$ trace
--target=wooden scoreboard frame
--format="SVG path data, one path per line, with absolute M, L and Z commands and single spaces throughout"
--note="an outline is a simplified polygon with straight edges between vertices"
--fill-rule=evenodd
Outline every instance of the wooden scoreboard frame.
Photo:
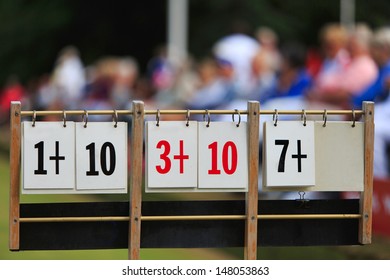
M 9 247 L 10 251 L 29 250 L 55 250 L 128 248 L 129 259 L 140 259 L 140 248 L 160 248 L 231 247 L 244 247 L 244 259 L 253 260 L 257 258 L 257 247 L 263 246 L 351 245 L 371 243 L 373 175 L 374 116 L 374 102 L 364 102 L 362 110 L 328 110 L 327 115 L 364 115 L 364 190 L 358 200 L 315 200 L 307 201 L 277 200 L 258 200 L 259 143 L 259 127 L 260 115 L 272 115 L 275 111 L 261 110 L 258 102 L 249 101 L 247 110 L 240 110 L 239 114 L 246 114 L 248 118 L 248 170 L 249 186 L 244 201 L 158 201 L 150 202 L 142 200 L 143 175 L 142 166 L 144 127 L 145 115 L 164 114 L 187 114 L 188 110 L 145 110 L 143 102 L 134 100 L 132 110 L 116 110 L 115 114 L 132 115 L 131 151 L 130 156 L 130 183 L 129 202 L 20 204 L 21 151 L 21 125 L 22 117 L 50 115 L 63 115 L 65 111 L 21 111 L 21 102 L 12 102 L 11 107 L 10 187 L 9 231 Z M 191 114 L 235 114 L 238 110 L 190 110 Z M 103 111 L 88 111 L 89 114 L 114 115 L 113 109 Z M 317 110 L 306 110 L 306 115 L 322 115 L 325 111 Z M 303 111 L 279 111 L 278 114 L 301 115 Z M 67 115 L 85 115 L 84 109 L 75 111 L 66 111 Z

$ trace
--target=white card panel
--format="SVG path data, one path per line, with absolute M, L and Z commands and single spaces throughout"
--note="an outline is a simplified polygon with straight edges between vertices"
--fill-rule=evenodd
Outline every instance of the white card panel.
M 151 189 L 172 188 L 197 188 L 197 165 L 198 161 L 197 154 L 197 122 L 193 121 L 189 121 L 189 126 L 186 126 L 186 122 L 180 121 L 165 121 L 159 122 L 159 127 L 154 120 L 153 122 L 146 122 L 146 187 Z
M 316 151 L 316 190 L 329 191 L 364 191 L 364 123 L 360 122 L 356 122 L 355 127 L 352 127 L 351 122 L 327 122 L 325 127 L 323 127 L 323 122 L 316 122 L 315 127 Z
M 75 131 L 73 122 L 68 121 L 65 128 L 62 122 L 35 122 L 35 127 L 32 126 L 32 122 L 22 122 L 22 181 L 23 191 L 35 190 L 39 190 L 43 193 L 52 190 L 73 190 L 75 187 Z
M 127 170 L 128 166 L 127 137 L 127 123 L 123 122 L 118 122 L 115 128 L 113 122 L 90 122 L 85 129 L 84 123 L 76 123 L 76 165 L 77 169 L 76 176 L 76 187 L 78 191 L 87 190 L 96 190 L 97 193 L 100 190 L 119 192 L 116 190 L 121 190 L 121 192 L 127 192 Z
M 305 127 L 301 121 L 279 121 L 275 127 L 274 122 L 266 122 L 264 129 L 264 160 L 265 158 L 263 183 L 265 187 L 285 187 L 290 186 L 301 187 L 314 186 L 316 181 L 315 174 L 316 167 L 315 164 L 315 149 L 314 126 L 314 121 L 307 121 Z
M 247 138 L 247 122 L 242 122 L 238 128 L 234 122 L 212 122 L 208 128 L 205 122 L 201 122 L 198 126 L 199 168 L 199 189 L 248 189 L 248 161 Z

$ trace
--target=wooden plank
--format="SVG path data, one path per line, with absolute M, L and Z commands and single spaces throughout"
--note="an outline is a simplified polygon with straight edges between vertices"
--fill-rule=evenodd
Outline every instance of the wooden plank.
M 259 115 L 260 107 L 259 102 L 249 101 L 248 105 L 248 168 L 249 176 L 248 191 L 246 194 L 246 212 L 245 235 L 244 258 L 248 260 L 256 260 L 257 256 L 257 240 L 258 234 L 257 235 L 258 222 L 257 218 L 258 208 L 258 191 L 259 147 Z
M 20 222 L 20 250 L 64 250 L 87 249 L 116 249 L 128 247 L 128 221 L 94 221 L 90 222 L 46 222 L 36 223 Z M 245 220 L 222 220 L 220 221 L 152 221 L 142 222 L 141 248 L 209 248 L 244 247 Z M 262 220 L 258 225 L 258 241 L 262 246 L 292 246 L 355 245 L 359 244 L 358 239 L 359 219 L 318 219 L 296 220 L 282 219 L 284 220 Z M 21 218 L 46 217 L 77 217 L 94 216 L 99 217 L 118 216 L 129 217 L 129 202 L 86 202 L 82 203 L 71 203 L 21 204 Z M 185 215 L 245 215 L 245 200 L 233 200 L 231 201 L 146 201 L 142 203 L 142 216 L 162 215 L 166 216 Z M 342 213 L 347 214 L 359 214 L 359 200 L 310 200 L 303 207 L 301 202 L 292 200 L 266 200 L 258 202 L 259 215 L 276 214 L 295 214 L 299 215 L 332 214 Z
M 132 131 L 131 140 L 131 166 L 130 183 L 131 181 L 130 196 L 130 204 L 129 241 L 128 245 L 129 255 L 129 259 L 134 260 L 139 259 L 140 255 L 141 229 L 141 215 L 142 193 L 142 188 L 143 176 L 142 172 L 143 156 L 143 142 L 144 120 L 144 103 L 140 101 L 134 101 L 133 104 Z
M 359 224 L 359 242 L 362 244 L 371 244 L 372 230 L 372 206 L 373 184 L 373 162 L 374 140 L 374 102 L 363 102 L 364 120 L 364 147 L 364 190 L 361 194 L 360 203 L 360 213 L 362 217 Z
M 9 249 L 12 251 L 19 251 L 19 240 L 20 228 L 19 224 L 20 208 L 19 206 L 20 202 L 20 172 L 21 164 L 20 160 L 21 154 L 21 102 L 11 102 L 11 113 L 10 117 L 11 123 L 10 155 L 10 181 L 9 224 Z

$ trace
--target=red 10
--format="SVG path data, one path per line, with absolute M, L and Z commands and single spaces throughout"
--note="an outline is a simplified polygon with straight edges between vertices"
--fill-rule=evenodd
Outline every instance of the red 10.
M 226 174 L 230 175 L 234 174 L 237 168 L 238 158 L 237 148 L 234 142 L 230 141 L 229 141 L 224 144 L 222 151 L 222 165 L 223 169 Z M 218 142 L 212 142 L 208 147 L 211 151 L 211 169 L 208 170 L 208 174 L 213 175 L 217 175 L 221 174 L 221 170 L 218 167 Z M 229 160 L 229 150 L 231 155 L 230 162 Z

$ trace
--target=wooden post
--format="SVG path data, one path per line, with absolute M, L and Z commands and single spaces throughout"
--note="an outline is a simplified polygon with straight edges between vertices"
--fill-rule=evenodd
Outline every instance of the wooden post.
M 11 111 L 10 118 L 11 122 L 10 157 L 10 190 L 9 213 L 9 249 L 12 251 L 19 251 L 19 243 L 20 229 L 19 225 L 20 211 L 20 181 L 21 159 L 20 161 L 21 153 L 21 102 L 11 102 Z
M 257 228 L 258 222 L 257 218 L 258 212 L 258 184 L 259 140 L 259 116 L 260 106 L 259 102 L 249 101 L 248 104 L 248 155 L 249 163 L 248 167 L 249 181 L 248 191 L 246 195 L 246 216 L 245 239 L 244 258 L 248 260 L 257 260 Z
M 364 190 L 361 194 L 360 203 L 360 213 L 362 216 L 359 222 L 359 242 L 362 244 L 371 244 L 372 230 L 372 206 L 373 184 L 373 163 L 374 141 L 374 102 L 363 102 L 364 120 Z
M 131 150 L 131 167 L 130 178 L 131 182 L 130 195 L 130 209 L 129 211 L 130 215 L 129 226 L 129 243 L 128 247 L 129 251 L 129 259 L 134 260 L 138 260 L 140 257 L 141 224 L 141 215 L 142 193 L 142 181 L 143 145 L 144 115 L 144 103 L 141 101 L 134 101 L 132 108 L 133 112 L 132 123 Z

